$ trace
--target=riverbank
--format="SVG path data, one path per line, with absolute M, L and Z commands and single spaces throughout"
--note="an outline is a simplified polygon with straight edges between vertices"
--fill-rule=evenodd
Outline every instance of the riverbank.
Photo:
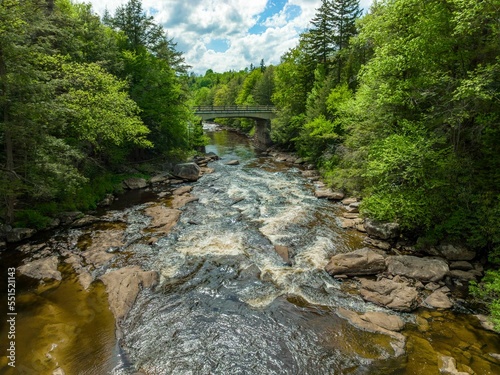
M 115 374 L 143 373 L 197 371 L 201 373 L 226 373 L 231 367 L 262 373 L 276 370 L 281 374 L 294 374 L 299 370 L 306 374 L 341 373 L 346 369 L 370 374 L 413 373 L 422 368 L 430 374 L 439 370 L 440 362 L 455 362 L 457 370 L 466 371 L 466 365 L 478 373 L 495 372 L 499 365 L 490 354 L 500 352 L 498 335 L 482 330 L 476 318 L 455 309 L 449 312 L 420 309 L 415 313 L 395 312 L 365 301 L 350 281 L 329 276 L 324 270 L 332 257 L 360 250 L 367 235 L 354 229 L 343 229 L 339 221 L 348 206 L 315 196 L 315 182 L 303 177 L 307 167 L 266 156 L 256 157 L 247 141 L 226 132 L 211 133 L 212 143 L 206 150 L 221 155 L 221 160 L 205 157 L 196 159 L 199 168 L 207 168 L 205 176 L 195 182 L 161 182 L 129 192 L 97 215 L 98 221 L 64 229 L 45 241 L 32 241 L 25 249 L 33 261 L 44 261 L 56 279 L 61 273 L 61 281 L 31 282 L 31 286 L 43 299 L 55 291 L 65 292 L 61 286 L 70 280 L 78 286 L 75 296 L 92 295 L 95 286 L 108 288 L 107 299 L 119 328 L 119 343 L 108 357 L 114 362 Z M 45 362 L 53 366 L 44 373 L 51 374 L 56 363 L 68 374 L 78 373 L 63 362 L 64 341 L 48 335 L 60 352 L 49 354 L 55 359 Z M 376 317 L 395 318 L 400 323 L 384 328 Z M 53 255 L 58 255 L 59 265 L 53 268 Z M 39 272 L 46 267 L 31 267 Z

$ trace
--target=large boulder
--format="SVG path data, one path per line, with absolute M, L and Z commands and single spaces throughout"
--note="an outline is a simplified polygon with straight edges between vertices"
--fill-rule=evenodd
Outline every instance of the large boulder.
M 178 164 L 174 166 L 173 174 L 178 177 L 189 181 L 197 181 L 199 178 L 201 169 L 200 168 L 196 163 L 181 163 L 183 164 Z
M 368 235 L 384 240 L 388 240 L 393 239 L 399 237 L 400 231 L 400 227 L 398 223 L 380 222 L 369 219 L 366 219 L 364 225 L 364 226 Z
M 60 281 L 62 277 L 61 273 L 57 270 L 58 264 L 58 256 L 53 256 L 48 258 L 36 260 L 23 265 L 18 267 L 18 271 L 22 274 L 29 277 L 41 280 L 54 279 Z
M 337 275 L 357 276 L 360 275 L 370 275 L 379 273 L 384 271 L 386 267 L 385 260 L 383 256 L 367 248 L 353 251 L 348 253 L 334 255 L 324 269 L 332 276 Z
M 25 239 L 27 239 L 31 237 L 36 233 L 36 229 L 26 228 L 15 228 L 8 232 L 7 231 L 6 238 L 7 242 L 19 242 Z
M 340 191 L 332 191 L 331 189 L 327 188 L 318 188 L 315 192 L 315 196 L 318 198 L 322 199 L 335 200 L 340 200 L 344 198 L 344 193 Z
M 144 271 L 138 266 L 132 266 L 112 271 L 107 273 L 100 278 L 106 287 L 110 308 L 116 319 L 118 321 L 124 318 L 132 307 L 141 288 L 151 288 L 157 285 L 158 281 L 158 275 L 156 271 Z
M 137 189 L 141 189 L 147 187 L 147 182 L 146 180 L 142 178 L 138 178 L 132 177 L 133 178 L 129 178 L 123 181 L 125 187 L 132 190 Z
M 410 286 L 405 282 L 383 278 L 383 279 L 377 281 L 360 278 L 361 287 L 360 292 L 363 299 L 388 308 L 398 311 L 413 311 L 418 305 L 418 298 L 419 296 L 416 288 Z
M 424 302 L 429 306 L 438 309 L 448 309 L 452 307 L 453 307 L 453 303 L 447 295 L 441 291 L 435 291 L 430 295 L 426 298 Z
M 448 264 L 443 259 L 435 258 L 419 258 L 419 257 L 403 255 L 404 256 L 390 256 L 386 258 L 387 271 L 392 274 L 404 276 L 427 282 L 435 282 L 444 278 L 449 271 Z
M 451 244 L 441 244 L 441 245 L 423 250 L 428 254 L 441 257 L 451 261 L 468 261 L 474 259 L 477 254 L 472 250 L 463 245 Z

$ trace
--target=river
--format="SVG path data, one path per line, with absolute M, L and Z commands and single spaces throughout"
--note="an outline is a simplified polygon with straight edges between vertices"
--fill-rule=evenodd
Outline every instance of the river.
M 366 302 L 358 295 L 346 289 L 346 284 L 329 276 L 323 269 L 332 255 L 363 247 L 361 233 L 341 229 L 339 223 L 340 208 L 338 204 L 314 198 L 314 185 L 302 176 L 298 167 L 256 154 L 247 138 L 228 131 L 208 131 L 211 141 L 206 150 L 218 154 L 222 160 L 209 164 L 215 171 L 196 182 L 192 192 L 199 200 L 184 206 L 180 220 L 170 233 L 152 244 L 146 241 L 148 218 L 143 211 L 150 201 L 169 203 L 156 195 L 158 191 L 132 192 L 120 198 L 106 215 L 119 218 L 117 225 L 125 228 L 127 247 L 119 253 L 111 266 L 138 265 L 145 270 L 156 270 L 161 277 L 157 288 L 143 290 L 120 327 L 121 337 L 118 341 L 114 334 L 114 319 L 106 305 L 106 295 L 102 284 L 94 282 L 88 291 L 83 290 L 70 266 L 60 266 L 64 276 L 62 282 L 43 285 L 21 278 L 18 283 L 17 372 L 2 362 L 2 374 L 51 374 L 59 366 L 68 375 L 112 373 L 116 375 L 141 374 L 305 374 L 438 374 L 438 357 L 449 355 L 479 374 L 500 374 L 500 362 L 488 353 L 500 353 L 499 335 L 481 329 L 475 317 L 462 312 L 440 312 L 423 310 L 410 314 L 399 314 L 405 322 L 406 354 L 397 356 L 391 337 L 357 329 L 337 313 L 340 307 L 358 312 L 387 310 Z M 78 246 L 90 232 L 111 230 L 101 225 L 91 228 L 60 231 L 53 236 L 60 241 Z M 284 259 L 275 249 L 276 245 L 287 249 L 289 259 Z M 7 326 L 3 325 L 0 334 L 3 342 L 7 334 Z M 228 166 L 226 161 L 238 159 L 240 165 Z M 4 256 L 4 265 L 15 260 Z

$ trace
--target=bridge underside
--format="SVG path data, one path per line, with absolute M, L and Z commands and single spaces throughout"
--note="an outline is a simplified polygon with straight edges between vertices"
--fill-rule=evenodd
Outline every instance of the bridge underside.
M 208 121 L 213 120 L 216 118 L 247 118 L 255 120 L 255 133 L 254 137 L 255 147 L 260 150 L 264 150 L 268 148 L 272 143 L 270 135 L 271 125 L 271 119 L 277 116 L 273 113 L 253 113 L 255 114 L 247 113 L 242 117 L 241 113 L 233 113 L 201 114 L 197 114 L 197 116 L 201 117 L 203 121 Z

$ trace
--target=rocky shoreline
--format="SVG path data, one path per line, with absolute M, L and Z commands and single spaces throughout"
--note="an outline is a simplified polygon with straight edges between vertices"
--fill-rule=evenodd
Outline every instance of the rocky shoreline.
M 421 307 L 436 310 L 453 309 L 463 302 L 461 295 L 454 292 L 466 286 L 470 280 L 476 280 L 483 275 L 482 263 L 475 261 L 475 254 L 462 246 L 447 244 L 428 249 L 425 257 L 401 240 L 399 226 L 395 223 L 380 223 L 359 217 L 360 200 L 353 197 L 345 197 L 344 192 L 330 190 L 320 179 L 318 171 L 295 156 L 271 150 L 264 152 L 275 160 L 299 166 L 302 174 L 314 184 L 316 198 L 337 201 L 343 213 L 338 222 L 344 230 L 355 230 L 363 233 L 366 247 L 350 252 L 333 256 L 324 269 L 350 293 L 356 294 L 365 300 L 385 308 L 390 311 L 370 311 L 362 313 L 340 308 L 336 311 L 337 315 L 359 329 L 390 337 L 395 357 L 405 354 L 406 338 L 400 331 L 405 327 L 405 321 L 396 314 L 411 312 Z M 130 238 L 126 230 L 127 215 L 113 210 L 100 217 L 78 213 L 68 213 L 62 216 L 61 223 L 74 229 L 93 227 L 92 231 L 82 240 L 80 231 L 65 243 L 51 239 L 44 244 L 22 244 L 17 248 L 28 255 L 24 264 L 17 268 L 20 274 L 55 285 L 63 279 L 59 267 L 64 263 L 69 264 L 77 274 L 82 288 L 86 290 L 95 281 L 100 280 L 106 287 L 110 309 L 115 317 L 118 337 L 120 337 L 120 323 L 127 315 L 142 289 L 153 289 L 159 284 L 161 276 L 155 270 L 144 270 L 138 265 L 122 263 L 117 255 L 125 253 L 128 247 L 143 243 L 154 246 L 159 239 L 169 233 L 179 220 L 184 206 L 199 199 L 191 194 L 192 186 L 185 184 L 196 180 L 204 174 L 214 172 L 207 164 L 219 158 L 214 153 L 193 158 L 193 162 L 176 165 L 171 173 L 160 173 L 148 181 L 141 179 L 130 179 L 123 182 L 128 189 L 152 189 L 163 199 L 157 202 L 144 204 L 142 213 L 146 219 L 140 237 Z M 453 357 L 442 356 L 442 368 L 450 374 L 458 374 Z M 492 325 L 485 316 L 478 316 L 484 328 L 492 330 Z M 289 262 L 287 249 L 275 248 L 285 262 Z M 101 206 L 110 206 L 116 197 L 108 196 Z M 230 166 L 240 164 L 236 159 L 223 163 Z

